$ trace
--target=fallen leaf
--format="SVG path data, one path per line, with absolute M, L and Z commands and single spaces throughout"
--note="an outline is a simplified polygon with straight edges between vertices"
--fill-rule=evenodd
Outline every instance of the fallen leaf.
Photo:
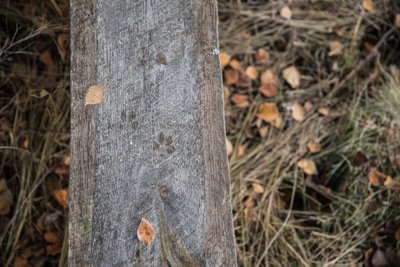
M 223 68 L 227 65 L 229 64 L 231 56 L 227 53 L 225 52 L 221 52 L 219 56 L 220 60 L 221 67 Z
M 66 58 L 68 53 L 67 49 L 68 41 L 69 41 L 68 36 L 67 34 L 59 34 L 57 38 L 57 42 L 59 49 L 60 55 L 63 62 Z
M 394 23 L 395 27 L 400 28 L 400 14 L 396 14 L 395 18 L 395 22 Z
M 261 48 L 259 49 L 258 50 L 256 54 L 256 63 L 260 64 L 264 64 L 269 62 L 269 58 L 270 58 L 269 54 L 265 49 Z
M 68 156 L 64 156 L 63 161 L 64 165 L 66 166 L 70 166 L 71 159 L 69 155 Z
M 137 232 L 138 239 L 143 242 L 147 245 L 150 245 L 153 241 L 155 237 L 155 231 L 154 227 L 150 224 L 150 222 L 143 218 L 142 219 L 138 227 Z
M 304 120 L 305 116 L 305 111 L 303 107 L 303 106 L 296 102 L 292 105 L 291 110 L 292 108 L 292 116 L 295 120 L 300 122 Z
M 323 115 L 326 116 L 328 116 L 330 113 L 330 109 L 325 107 L 320 107 L 319 109 L 318 107 L 318 112 Z
M 228 87 L 224 86 L 224 105 L 227 105 L 231 94 L 230 89 Z
M 259 73 L 256 67 L 252 66 L 248 66 L 245 71 L 247 76 L 252 80 L 256 80 L 258 77 Z
M 383 173 L 379 172 L 376 168 L 372 168 L 369 173 L 368 175 L 368 179 L 371 184 L 376 187 L 383 185 L 385 183 L 386 179 L 387 176 Z
M 261 84 L 264 85 L 273 85 L 277 87 L 279 84 L 279 79 L 278 77 L 272 69 L 267 69 L 266 71 L 262 73 L 261 78 Z
M 68 166 L 64 164 L 65 165 L 60 165 L 55 168 L 54 173 L 58 175 L 68 175 L 69 173 L 69 168 Z
M 291 66 L 286 68 L 283 70 L 283 77 L 287 82 L 293 89 L 297 89 L 300 85 L 301 75 L 297 68 L 295 66 Z
M 238 82 L 239 78 L 239 74 L 237 70 L 228 69 L 224 71 L 225 83 L 228 85 L 232 85 Z
M 290 8 L 288 7 L 290 6 L 285 5 L 280 11 L 280 16 L 288 20 L 290 20 L 292 16 L 292 12 Z
M 276 85 L 269 84 L 271 85 L 261 85 L 259 88 L 259 90 L 264 96 L 269 97 L 273 97 L 278 95 L 278 89 Z
M 375 6 L 372 0 L 363 0 L 362 3 L 363 8 L 367 11 L 370 12 L 374 11 L 375 10 Z
M 29 139 L 25 138 L 24 142 L 23 143 L 23 147 L 24 149 L 28 149 L 29 147 L 29 143 L 30 145 Z
M 231 142 L 227 137 L 226 140 L 226 147 L 227 155 L 230 156 L 232 154 L 233 150 L 233 146 Z
M 249 106 L 250 104 L 249 100 L 247 95 L 235 94 L 231 97 L 231 98 L 235 105 L 236 106 L 240 108 L 245 108 Z
M 261 137 L 263 138 L 267 136 L 268 132 L 268 128 L 267 126 L 263 126 L 259 128 L 258 127 L 258 131 Z
M 263 103 L 265 104 L 261 105 L 258 111 L 257 116 L 261 119 L 271 124 L 277 128 L 281 128 L 282 126 L 282 117 L 275 103 Z
M 321 151 L 321 147 L 320 143 L 316 140 L 314 139 L 310 139 L 307 144 L 307 146 L 308 150 L 312 153 L 316 153 Z
M 264 188 L 261 184 L 257 182 L 253 182 L 252 184 L 253 190 L 257 193 L 261 194 L 264 193 L 265 189 Z
M 241 65 L 239 61 L 235 59 L 234 59 L 230 61 L 229 65 L 235 70 L 237 70 L 241 69 Z
M 29 265 L 28 260 L 22 257 L 16 257 L 14 261 L 14 267 L 28 267 Z
M 46 245 L 46 249 L 47 255 L 53 256 L 61 253 L 61 251 L 62 247 L 60 242 L 56 243 L 54 243 Z
M 249 196 L 245 203 L 245 207 L 248 208 L 253 208 L 255 205 L 255 201 L 253 197 L 251 196 Z
M 359 151 L 355 154 L 353 161 L 353 164 L 355 167 L 359 167 L 367 163 L 368 162 L 368 158 L 363 152 Z
M 306 174 L 310 175 L 314 175 L 318 174 L 317 168 L 315 163 L 313 160 L 309 159 L 301 159 L 297 164 L 297 166 L 303 170 Z
M 103 102 L 105 98 L 105 89 L 97 85 L 92 85 L 87 89 L 85 99 L 85 105 L 94 105 L 99 104 Z
M 313 106 L 312 102 L 308 101 L 306 101 L 304 105 L 304 108 L 307 113 L 309 113 L 311 110 L 312 112 Z
M 239 145 L 237 156 L 239 158 L 245 155 L 246 151 L 246 146 L 244 145 Z
M 395 233 L 395 239 L 398 241 L 400 241 L 400 229 L 399 227 Z
M 335 56 L 342 55 L 343 53 L 343 44 L 338 41 L 333 41 L 329 43 L 330 50 L 329 55 L 330 56 Z
M 5 179 L 0 179 L 0 216 L 4 216 L 9 214 L 11 210 L 11 206 L 13 203 L 13 196 L 12 192 L 8 187 Z
M 54 190 L 52 193 L 53 198 L 65 209 L 69 208 L 68 207 L 68 189 L 57 189 L 59 190 Z
M 389 263 L 384 252 L 380 249 L 377 249 L 374 254 L 373 254 L 371 258 L 371 262 L 372 266 L 377 267 L 384 267 L 388 266 Z
M 59 232 L 52 231 L 54 232 L 47 232 L 44 234 L 44 238 L 47 242 L 52 243 L 56 243 L 61 241 L 61 237 Z
M 41 53 L 39 58 L 42 63 L 48 66 L 54 64 L 50 50 L 48 49 Z

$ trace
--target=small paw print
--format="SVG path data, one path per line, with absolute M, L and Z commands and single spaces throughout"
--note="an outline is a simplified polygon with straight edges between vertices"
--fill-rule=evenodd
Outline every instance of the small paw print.
M 155 141 L 153 145 L 153 150 L 155 150 L 164 149 L 161 147 L 165 147 L 168 154 L 172 154 L 175 150 L 175 147 L 172 145 L 173 143 L 172 135 L 165 138 L 163 131 L 162 133 L 161 131 L 158 137 L 158 141 L 157 142 Z

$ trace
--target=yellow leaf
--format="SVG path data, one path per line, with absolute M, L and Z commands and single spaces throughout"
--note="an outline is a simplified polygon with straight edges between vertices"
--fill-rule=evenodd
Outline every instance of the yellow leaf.
M 150 245 L 153 241 L 155 237 L 155 231 L 154 227 L 150 224 L 150 222 L 143 218 L 142 218 L 141 222 L 138 227 L 137 232 L 138 239 L 143 242 L 147 245 Z
M 219 56 L 220 60 L 221 67 L 223 68 L 227 65 L 229 64 L 231 56 L 227 53 L 223 52 L 221 52 Z
M 52 193 L 52 195 L 57 202 L 65 209 L 69 208 L 68 207 L 68 190 L 66 189 L 57 189 L 59 190 L 54 190 Z
M 363 8 L 367 11 L 370 12 L 374 11 L 375 10 L 375 6 L 372 0 L 363 0 L 362 3 Z
M 319 142 L 314 139 L 311 139 L 307 144 L 307 146 L 308 150 L 312 153 L 316 153 L 320 151 L 321 151 L 321 146 Z
M 329 43 L 330 50 L 329 55 L 330 56 L 335 56 L 342 55 L 343 53 L 343 44 L 338 41 L 333 41 Z
M 309 159 L 301 159 L 297 164 L 297 166 L 303 170 L 306 174 L 310 175 L 314 175 L 318 174 L 317 168 L 315 163 L 313 160 Z
M 256 54 L 256 62 L 260 64 L 267 63 L 268 63 L 269 59 L 269 54 L 265 49 L 262 48 L 258 49 L 258 50 Z
M 253 190 L 257 193 L 264 193 L 265 189 L 264 191 L 264 187 L 257 182 L 253 182 L 252 184 Z
M 280 11 L 280 16 L 288 20 L 290 20 L 292 16 L 292 12 L 290 8 L 288 7 L 290 6 L 285 5 Z
M 235 94 L 231 98 L 233 102 L 234 102 L 237 107 L 241 108 L 245 108 L 249 106 L 250 104 L 249 100 L 248 102 L 248 97 L 247 95 Z
M 376 168 L 372 168 L 369 173 L 368 176 L 369 181 L 372 185 L 376 187 L 380 186 L 384 184 L 386 180 L 386 176 L 385 174 L 378 171 L 377 170 Z
M 248 66 L 246 69 L 246 75 L 252 80 L 256 80 L 258 77 L 259 73 L 256 67 L 252 66 Z
M 237 83 L 239 79 L 239 74 L 237 70 L 227 69 L 224 72 L 225 82 L 227 85 L 231 85 Z
M 271 124 L 277 128 L 281 128 L 282 126 L 282 118 L 277 107 L 275 103 L 263 103 L 265 104 L 261 105 L 258 111 L 257 116 L 261 119 Z
M 241 65 L 239 61 L 235 59 L 234 59 L 230 61 L 229 65 L 235 70 L 241 69 Z
M 87 90 L 85 98 L 85 105 L 94 105 L 99 104 L 103 102 L 105 97 L 105 89 L 97 85 L 91 85 Z
M 300 85 L 301 75 L 297 68 L 294 66 L 290 66 L 283 70 L 283 77 L 292 88 L 295 89 L 299 87 Z
M 233 150 L 233 146 L 231 142 L 227 137 L 226 140 L 226 145 L 227 155 L 230 156 L 232 154 Z
M 400 28 L 400 14 L 396 14 L 395 18 L 395 22 L 394 23 L 395 27 Z
M 323 115 L 326 116 L 328 116 L 330 113 L 330 109 L 325 107 L 320 107 L 319 109 L 318 107 L 318 112 Z
M 295 120 L 300 122 L 304 120 L 305 116 L 305 111 L 303 107 L 303 106 L 296 102 L 296 103 L 293 104 L 291 108 L 292 108 L 292 116 Z
M 259 90 L 264 96 L 269 97 L 273 97 L 277 95 L 278 95 L 278 89 L 276 85 L 272 84 L 267 84 L 269 85 L 261 85 L 259 88 Z

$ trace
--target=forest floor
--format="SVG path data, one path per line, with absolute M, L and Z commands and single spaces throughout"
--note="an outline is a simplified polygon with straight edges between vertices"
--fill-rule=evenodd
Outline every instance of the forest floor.
M 319 0 L 269 0 L 219 1 L 220 58 L 223 71 L 228 154 L 231 168 L 233 209 L 239 262 L 241 266 L 394 266 L 400 263 L 400 3 L 394 0 Z M 66 266 L 67 240 L 69 157 L 70 103 L 69 80 L 69 2 L 65 0 L 19 0 L 0 2 L 0 266 Z

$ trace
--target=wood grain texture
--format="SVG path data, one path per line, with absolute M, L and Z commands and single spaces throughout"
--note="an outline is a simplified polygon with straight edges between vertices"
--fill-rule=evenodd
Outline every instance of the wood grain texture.
M 222 81 L 218 57 L 218 44 L 216 2 L 192 0 L 142 0 L 138 1 L 122 0 L 73 0 L 71 4 L 71 25 L 72 53 L 71 57 L 72 113 L 70 225 L 70 242 L 69 265 L 77 266 L 236 266 L 236 259 L 230 201 L 230 185 L 225 146 Z M 143 217 L 155 227 L 156 236 L 152 244 L 148 246 L 138 240 L 136 230 Z M 90 85 L 99 85 L 105 89 L 105 100 L 97 105 L 84 106 L 85 92 Z

